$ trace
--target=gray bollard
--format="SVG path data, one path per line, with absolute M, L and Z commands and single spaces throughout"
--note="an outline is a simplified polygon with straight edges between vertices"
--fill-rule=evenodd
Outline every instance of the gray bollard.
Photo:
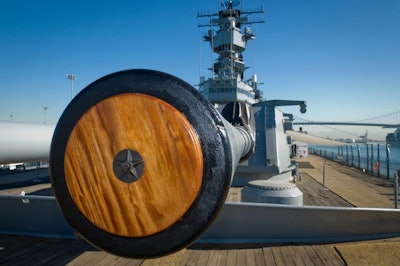
M 397 209 L 398 207 L 398 197 L 399 181 L 399 175 L 397 174 L 395 174 L 394 179 L 394 208 Z
M 326 179 L 326 161 L 324 161 L 323 168 L 323 182 L 322 186 L 323 185 L 322 189 L 325 190 L 326 190 L 326 184 L 325 186 L 326 182 L 325 183 Z

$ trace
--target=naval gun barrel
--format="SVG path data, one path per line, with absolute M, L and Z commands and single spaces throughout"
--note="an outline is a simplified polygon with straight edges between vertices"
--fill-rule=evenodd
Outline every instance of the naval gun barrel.
M 243 127 L 236 127 L 227 122 L 211 103 L 189 84 L 173 76 L 160 72 L 148 70 L 127 70 L 106 76 L 90 84 L 73 99 L 62 115 L 55 129 L 50 152 L 50 174 L 54 193 L 64 215 L 69 222 L 88 242 L 101 249 L 120 256 L 139 258 L 157 257 L 174 252 L 185 247 L 200 237 L 216 218 L 225 201 L 235 169 L 240 159 L 248 156 L 253 149 L 254 142 L 250 134 Z
M 15 163 L 20 162 L 48 160 L 51 140 L 55 126 L 46 124 L 35 124 L 18 122 L 4 121 L 0 121 L 0 164 Z

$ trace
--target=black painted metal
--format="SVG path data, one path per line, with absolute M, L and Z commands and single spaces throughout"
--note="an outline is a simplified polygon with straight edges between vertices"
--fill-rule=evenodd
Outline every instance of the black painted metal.
M 106 76 L 92 83 L 79 93 L 68 106 L 62 115 L 56 127 L 51 146 L 50 157 L 50 166 L 51 180 L 56 198 L 67 220 L 86 240 L 99 248 L 120 256 L 141 258 L 162 256 L 176 251 L 185 247 L 197 239 L 211 224 L 216 217 L 224 203 L 228 192 L 235 165 L 232 161 L 231 148 L 222 118 L 209 101 L 205 98 L 189 84 L 177 78 L 165 73 L 149 70 L 127 70 Z M 64 155 L 69 137 L 75 125 L 85 112 L 100 101 L 112 96 L 126 93 L 139 93 L 153 96 L 167 102 L 184 114 L 198 134 L 203 154 L 203 176 L 200 190 L 193 204 L 180 220 L 166 230 L 147 237 L 123 237 L 111 234 L 100 229 L 87 220 L 78 209 L 70 195 L 66 184 L 64 172 Z

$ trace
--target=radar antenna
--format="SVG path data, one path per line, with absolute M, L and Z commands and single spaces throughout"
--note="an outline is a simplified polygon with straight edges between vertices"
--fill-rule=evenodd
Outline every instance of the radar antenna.
M 226 9 L 238 6 L 240 3 L 240 1 L 238 0 L 229 0 L 227 1 L 221 1 L 220 5 L 221 7 Z

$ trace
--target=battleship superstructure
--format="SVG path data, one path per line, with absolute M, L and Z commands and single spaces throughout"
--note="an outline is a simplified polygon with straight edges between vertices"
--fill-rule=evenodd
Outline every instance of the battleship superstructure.
M 211 27 L 204 36 L 204 40 L 210 43 L 212 51 L 218 55 L 211 68 L 212 74 L 211 78 L 200 77 L 199 91 L 216 106 L 226 120 L 235 125 L 240 125 L 244 127 L 252 134 L 255 143 L 254 150 L 249 159 L 237 167 L 233 182 L 233 186 L 245 186 L 244 199 L 248 187 L 262 188 L 257 193 L 269 194 L 262 201 L 272 203 L 280 203 L 302 205 L 302 193 L 291 183 L 292 173 L 296 171 L 296 167 L 290 159 L 289 145 L 285 132 L 285 116 L 288 116 L 275 107 L 285 105 L 301 105 L 301 113 L 306 111 L 306 103 L 302 101 L 276 100 L 264 101 L 262 92 L 258 87 L 259 83 L 255 74 L 249 79 L 243 78 L 246 68 L 243 55 L 248 41 L 256 38 L 249 25 L 256 23 L 264 23 L 262 7 L 257 9 L 250 10 L 236 9 L 240 1 L 220 1 L 221 9 L 215 13 L 198 13 L 198 18 L 209 18 L 206 23 L 199 24 L 199 27 Z M 259 15 L 258 19 L 248 19 L 252 15 Z M 281 195 L 277 195 L 276 191 L 282 191 Z
M 212 77 L 206 80 L 203 75 L 200 79 L 200 92 L 213 103 L 224 103 L 236 101 L 252 104 L 259 102 L 262 97 L 262 93 L 257 87 L 257 76 L 253 74 L 252 78 L 246 81 L 244 79 L 245 64 L 243 58 L 243 53 L 246 49 L 247 41 L 255 39 L 255 36 L 249 27 L 245 27 L 243 32 L 241 28 L 243 25 L 247 25 L 255 23 L 264 23 L 263 19 L 254 20 L 250 21 L 247 16 L 254 14 L 263 14 L 263 8 L 251 11 L 242 11 L 234 8 L 240 3 L 237 1 L 229 1 L 221 4 L 226 8 L 216 13 L 198 13 L 198 17 L 205 17 L 209 18 L 209 23 L 199 24 L 199 27 L 210 27 L 208 33 L 204 36 L 204 40 L 210 43 L 212 51 L 218 54 L 218 58 L 212 67 Z

